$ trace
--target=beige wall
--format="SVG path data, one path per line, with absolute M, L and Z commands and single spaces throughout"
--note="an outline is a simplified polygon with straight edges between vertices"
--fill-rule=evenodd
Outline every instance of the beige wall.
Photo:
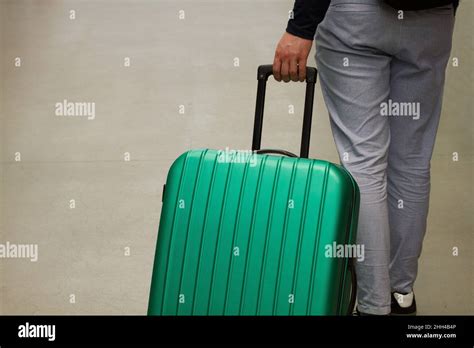
M 4 80 L 3 69 L 4 65 L 3 63 L 4 59 L 3 54 L 0 54 L 0 154 L 3 154 L 4 133 L 4 129 L 3 125 L 4 123 L 3 100 Z M 4 183 L 4 162 L 3 155 L 0 155 L 0 238 L 0 242 L 3 242 L 4 233 L 3 230 L 3 221 L 4 203 L 3 205 L 4 197 L 3 191 Z M 0 262 L 0 314 L 4 312 L 3 299 L 5 288 L 5 280 L 3 274 L 3 269 L 4 267 L 3 262 Z M 3 36 L 5 31 L 4 26 L 4 6 L 0 1 L 0 51 L 1 49 L 3 52 L 4 42 Z
M 272 62 L 274 46 L 284 29 L 292 0 L 187 1 L 103 0 L 50 1 L 0 0 L 0 43 L 1 95 L 0 242 L 39 244 L 39 260 L 0 259 L 0 314 L 145 314 L 161 204 L 161 192 L 167 171 L 174 158 L 191 147 L 249 148 L 256 89 L 256 65 Z M 429 225 L 416 290 L 420 314 L 474 314 L 473 293 L 472 105 L 472 25 L 473 1 L 463 0 L 458 15 L 453 53 L 460 61 L 460 67 L 449 67 L 442 121 L 432 165 L 432 195 Z M 304 84 L 269 85 L 264 144 L 296 151 L 298 147 Z M 337 161 L 325 107 L 318 86 L 313 126 L 311 156 Z M 96 102 L 95 120 L 55 116 L 55 103 L 63 100 Z M 296 115 L 288 115 L 288 104 L 295 104 Z M 15 68 L 12 61 L 21 56 L 23 66 Z M 124 57 L 131 57 L 131 67 L 123 68 Z M 178 20 L 178 11 L 184 9 L 186 20 Z M 69 20 L 69 10 L 76 10 L 76 20 Z M 452 162 L 452 152 L 459 152 L 459 162 Z M 14 162 L 15 152 L 21 152 L 21 162 Z M 452 249 L 459 246 L 459 257 L 452 256 Z M 178 113 L 179 105 L 185 105 L 185 115 Z M 130 152 L 131 161 L 124 161 L 124 152 Z M 70 294 L 75 294 L 76 304 L 69 303 Z M 124 256 L 125 247 L 130 247 L 131 256 Z M 71 198 L 76 202 L 75 210 L 69 207 Z M 236 56 L 241 66 L 233 67 Z

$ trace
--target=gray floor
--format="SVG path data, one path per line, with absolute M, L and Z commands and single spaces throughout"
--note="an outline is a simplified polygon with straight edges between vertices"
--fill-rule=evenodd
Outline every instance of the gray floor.
M 102 0 L 51 1 L 0 0 L 0 64 L 1 74 L 0 103 L 1 131 L 0 242 L 39 244 L 39 260 L 35 263 L 22 259 L 0 259 L 0 314 L 145 314 L 161 204 L 161 191 L 167 171 L 174 158 L 189 148 L 249 148 L 256 89 L 256 65 L 272 62 L 274 46 L 282 34 L 293 0 L 188 1 Z M 464 0 L 459 8 L 453 52 L 459 60 L 459 67 L 449 66 L 442 120 L 432 166 L 432 195 L 428 230 L 416 290 L 420 314 L 474 314 L 473 291 L 473 175 L 472 128 L 473 0 Z M 264 144 L 294 150 L 298 148 L 304 85 L 299 84 L 283 86 L 274 83 L 269 85 Z M 337 161 L 326 112 L 318 86 L 310 156 Z M 55 104 L 65 99 L 75 102 L 96 102 L 95 120 L 55 116 Z M 131 67 L 123 67 L 124 57 L 131 57 Z M 21 57 L 21 67 L 14 67 L 15 57 Z M 287 113 L 290 104 L 295 106 L 295 115 Z M 452 161 L 453 152 L 459 153 L 459 162 Z M 453 247 L 459 247 L 459 256 L 452 256 Z M 185 20 L 178 19 L 180 10 L 185 10 Z M 70 10 L 76 10 L 76 19 L 70 20 Z M 131 161 L 124 161 L 124 153 L 130 153 Z M 70 199 L 76 200 L 75 209 L 70 208 Z M 75 303 L 70 303 L 70 294 L 75 294 Z M 124 249 L 130 247 L 130 256 L 125 256 Z M 184 105 L 185 113 L 179 114 L 180 105 Z M 14 161 L 19 151 L 22 161 Z M 240 66 L 233 66 L 237 57 Z

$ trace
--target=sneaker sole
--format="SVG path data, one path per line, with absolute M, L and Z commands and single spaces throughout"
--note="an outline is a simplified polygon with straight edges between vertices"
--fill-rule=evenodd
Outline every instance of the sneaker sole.
M 417 314 L 417 312 L 413 312 L 413 313 L 402 314 L 396 313 L 391 313 L 390 316 L 416 316 Z

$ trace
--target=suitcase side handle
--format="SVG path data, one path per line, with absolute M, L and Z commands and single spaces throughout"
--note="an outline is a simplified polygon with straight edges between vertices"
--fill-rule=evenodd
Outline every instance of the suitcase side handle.
M 312 67 L 307 67 L 306 87 L 302 133 L 300 152 L 300 157 L 304 158 L 308 158 L 309 152 L 310 138 L 314 97 L 314 91 L 317 78 L 317 69 Z M 265 98 L 266 84 L 269 76 L 273 75 L 273 65 L 262 65 L 258 67 L 257 74 L 258 83 L 256 103 L 254 126 L 253 132 L 252 149 L 253 151 L 260 150 L 262 133 L 263 119 Z
M 289 157 L 298 157 L 297 155 L 291 152 L 285 150 L 273 149 L 259 149 L 261 150 L 256 150 L 256 153 L 259 154 L 278 154 Z

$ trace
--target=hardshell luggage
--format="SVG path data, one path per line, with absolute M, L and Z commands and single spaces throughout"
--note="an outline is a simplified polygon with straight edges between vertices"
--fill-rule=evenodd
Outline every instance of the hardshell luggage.
M 359 202 L 359 191 L 356 183 L 348 172 L 340 165 L 308 158 L 316 69 L 308 67 L 301 152 L 300 157 L 283 150 L 260 150 L 266 82 L 273 70 L 270 64 L 258 68 L 258 87 L 252 152 L 239 151 L 191 150 L 180 156 L 170 168 L 163 194 L 163 200 L 148 311 L 149 315 L 343 315 L 352 313 L 355 297 L 355 276 L 352 258 L 328 256 L 328 246 L 355 244 Z

